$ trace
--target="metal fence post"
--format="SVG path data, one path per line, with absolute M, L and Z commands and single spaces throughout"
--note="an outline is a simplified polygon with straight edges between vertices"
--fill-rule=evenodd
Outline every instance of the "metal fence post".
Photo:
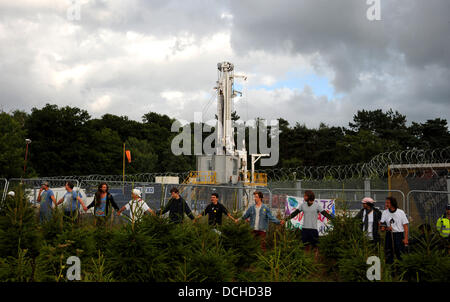
M 368 178 L 367 177 L 364 181 L 364 186 L 365 194 L 366 196 L 370 196 L 371 194 L 371 180 Z
M 271 210 L 272 208 L 272 204 L 273 206 L 272 200 L 273 202 L 272 198 L 272 194 L 271 190 L 267 188 L 267 189 L 269 193 L 269 198 L 270 204 L 269 205 Z
M 297 194 L 296 192 L 297 196 L 299 196 L 301 195 L 302 184 L 302 181 L 301 180 L 297 180 L 296 182 Z
M 450 192 L 450 176 L 447 176 L 447 191 Z M 447 198 L 448 200 L 448 204 L 450 204 L 450 193 L 449 193 Z
M 2 201 L 6 198 L 7 192 L 9 185 L 9 183 L 7 179 L 4 179 L 5 182 L 2 195 L 1 199 Z

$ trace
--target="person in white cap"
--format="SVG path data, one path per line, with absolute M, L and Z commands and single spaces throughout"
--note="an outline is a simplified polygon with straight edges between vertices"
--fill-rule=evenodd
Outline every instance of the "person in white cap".
M 3 212 L 7 209 L 7 204 L 13 202 L 15 197 L 15 192 L 11 191 L 9 191 L 6 196 L 4 200 L 3 199 L 2 201 L 0 197 L 0 211 L 2 214 L 0 214 L 1 215 L 3 215 Z
M 357 219 L 361 220 L 361 226 L 362 230 L 366 233 L 372 243 L 378 244 L 380 240 L 379 229 L 379 225 L 381 218 L 382 214 L 380 210 L 375 207 L 375 200 L 369 197 L 365 197 L 362 201 L 363 208 L 360 210 L 356 216 Z
M 131 200 L 117 212 L 117 215 L 121 215 L 122 212 L 126 210 L 130 210 L 130 218 L 132 223 L 133 223 L 140 220 L 146 212 L 151 213 L 149 214 L 155 215 L 154 211 L 142 200 L 141 195 L 141 191 L 138 189 L 133 189 L 132 192 L 132 200 Z

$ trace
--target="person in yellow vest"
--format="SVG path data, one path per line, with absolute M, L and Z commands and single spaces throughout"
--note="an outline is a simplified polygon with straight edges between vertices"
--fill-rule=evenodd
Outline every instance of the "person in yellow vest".
M 446 211 L 437 221 L 436 226 L 437 230 L 441 236 L 442 237 L 448 239 L 450 238 L 450 205 L 449 203 L 446 207 Z

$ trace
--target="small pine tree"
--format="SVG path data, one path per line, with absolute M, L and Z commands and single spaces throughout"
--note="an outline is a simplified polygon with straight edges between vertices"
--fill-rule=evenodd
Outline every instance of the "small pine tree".
M 17 188 L 16 193 L 14 197 L 8 197 L 5 203 L 5 208 L 2 215 L 0 215 L 0 257 L 8 257 L 10 256 L 16 258 L 19 256 L 18 251 L 23 250 L 27 250 L 30 257 L 34 257 L 38 255 L 40 244 L 40 234 L 36 231 L 37 227 L 37 223 L 34 209 L 26 197 L 23 189 L 20 184 Z

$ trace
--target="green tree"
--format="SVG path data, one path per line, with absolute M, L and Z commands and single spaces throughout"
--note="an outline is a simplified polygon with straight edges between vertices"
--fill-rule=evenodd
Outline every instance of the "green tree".
M 175 120 L 170 118 L 166 115 L 161 115 L 153 112 L 149 112 L 143 116 L 143 128 L 144 138 L 150 142 L 157 157 L 158 164 L 155 168 L 155 172 L 183 172 L 195 169 L 195 156 L 175 156 L 171 150 L 171 140 L 179 133 L 175 132 L 171 132 L 172 125 Z
M 120 138 L 124 142 L 130 137 L 135 137 L 141 139 L 143 135 L 142 130 L 142 124 L 138 122 L 133 120 L 129 120 L 128 116 L 118 116 L 110 114 L 104 114 L 101 119 L 95 119 L 91 120 L 89 126 L 94 128 L 98 130 L 105 128 L 109 128 L 114 131 L 117 132 Z
M 17 121 L 10 115 L 2 111 L 0 114 L 0 177 L 5 178 L 15 178 L 20 177 L 23 170 L 25 150 L 26 146 L 25 139 L 26 132 L 22 128 L 18 121 Z
M 337 142 L 338 153 L 342 155 L 342 162 L 348 164 L 358 162 L 368 162 L 374 156 L 380 153 L 385 152 L 396 150 L 400 148 L 397 142 L 392 140 L 386 140 L 382 139 L 373 133 L 367 130 L 361 130 L 357 133 L 352 135 L 351 134 L 347 134 L 342 141 Z
M 92 149 L 86 154 L 86 158 L 84 160 L 85 164 L 89 164 L 88 171 L 93 174 L 107 174 L 105 175 L 113 174 L 118 175 L 122 174 L 123 150 L 123 143 L 117 132 L 114 131 L 109 128 L 104 128 L 99 131 L 94 131 L 90 133 Z
M 450 133 L 447 124 L 447 120 L 438 118 L 432 120 L 428 120 L 424 123 L 420 123 L 412 122 L 412 124 L 408 129 L 414 139 L 411 143 L 415 147 L 422 149 L 429 149 L 444 148 L 450 145 Z
M 126 143 L 127 149 L 131 150 L 131 156 L 132 160 L 131 163 L 127 169 L 127 173 L 141 173 L 152 172 L 156 170 L 158 156 L 154 152 L 153 148 L 150 142 L 146 140 L 141 140 L 134 137 L 129 137 Z
M 406 125 L 406 116 L 401 114 L 397 111 L 393 112 L 392 108 L 384 113 L 381 109 L 370 111 L 363 110 L 356 113 L 353 118 L 353 122 L 348 123 L 350 128 L 349 134 L 354 134 L 363 130 L 368 131 L 372 134 L 382 139 L 397 141 L 400 149 L 406 149 L 409 145 L 411 140 L 411 136 Z
M 39 175 L 51 176 L 56 175 L 73 175 L 83 172 L 83 160 L 90 147 L 90 143 L 84 132 L 84 126 L 90 117 L 87 111 L 67 106 L 59 109 L 57 105 L 46 104 L 42 109 L 33 108 L 31 114 L 25 123 L 29 137 L 33 141 L 30 147 L 30 161 L 33 168 L 37 171 Z

